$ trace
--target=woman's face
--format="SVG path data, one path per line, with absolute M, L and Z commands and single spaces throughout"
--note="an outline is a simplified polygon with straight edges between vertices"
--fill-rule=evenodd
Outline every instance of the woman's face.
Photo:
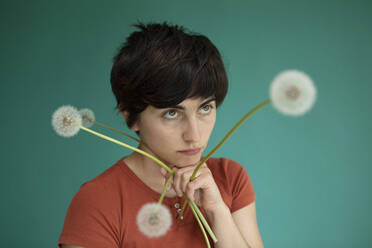
M 139 119 L 132 127 L 132 130 L 140 132 L 141 143 L 145 143 L 146 147 L 141 144 L 142 149 L 154 155 L 169 166 L 174 166 L 183 167 L 197 164 L 200 160 L 202 153 L 206 147 L 215 123 L 216 117 L 216 103 L 213 96 L 209 98 L 189 98 L 177 105 L 169 108 L 160 109 L 149 106 L 140 114 Z

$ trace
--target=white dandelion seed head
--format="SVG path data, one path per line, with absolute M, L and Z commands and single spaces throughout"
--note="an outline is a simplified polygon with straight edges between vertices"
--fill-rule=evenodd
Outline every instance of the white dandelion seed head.
M 80 109 L 79 112 L 82 118 L 82 125 L 85 127 L 89 128 L 94 124 L 95 120 L 95 116 L 93 111 L 87 108 L 83 109 Z
M 270 86 L 270 98 L 273 105 L 278 111 L 286 115 L 299 116 L 304 114 L 311 109 L 315 102 L 316 98 L 316 89 L 313 82 L 309 76 L 302 72 L 297 70 L 287 70 L 280 73 L 275 77 Z
M 52 119 L 52 125 L 54 129 L 57 133 L 58 134 L 64 137 L 71 137 L 78 133 L 79 130 L 82 123 L 82 119 L 80 114 L 77 109 L 72 106 L 68 105 L 67 105 L 59 107 L 53 114 Z
M 155 203 L 149 203 L 142 206 L 137 215 L 137 225 L 140 231 L 145 235 L 151 238 L 158 237 L 162 236 L 168 231 L 172 224 L 172 218 L 170 212 L 168 208 L 161 204 Z

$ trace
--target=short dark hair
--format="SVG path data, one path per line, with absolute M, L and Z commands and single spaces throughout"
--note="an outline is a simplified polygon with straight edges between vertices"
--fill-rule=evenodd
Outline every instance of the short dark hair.
M 131 127 L 138 119 L 139 114 L 149 105 L 159 108 L 165 108 L 176 105 L 188 98 L 201 97 L 206 98 L 212 96 L 216 98 L 217 107 L 223 102 L 228 90 L 228 81 L 224 65 L 219 51 L 206 36 L 191 32 L 187 33 L 183 26 L 171 25 L 166 22 L 144 24 L 139 22 L 131 25 L 141 30 L 133 32 L 121 46 L 118 52 L 114 57 L 110 80 L 112 89 L 117 101 L 116 108 L 121 112 L 125 110 L 128 114 L 127 126 Z

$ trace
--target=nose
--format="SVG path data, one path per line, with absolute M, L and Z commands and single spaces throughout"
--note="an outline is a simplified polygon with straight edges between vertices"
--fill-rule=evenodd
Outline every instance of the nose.
M 195 118 L 189 118 L 186 123 L 185 126 L 183 134 L 183 137 L 186 142 L 198 142 L 200 139 L 200 132 L 198 120 Z

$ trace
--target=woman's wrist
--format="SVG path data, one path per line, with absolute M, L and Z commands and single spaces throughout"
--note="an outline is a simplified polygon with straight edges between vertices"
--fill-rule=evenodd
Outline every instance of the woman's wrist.
M 229 215 L 230 213 L 230 211 L 226 204 L 223 201 L 221 204 L 217 205 L 211 209 L 209 210 L 205 210 L 208 220 L 212 222 L 214 221 L 216 217 L 224 215 L 228 213 Z

